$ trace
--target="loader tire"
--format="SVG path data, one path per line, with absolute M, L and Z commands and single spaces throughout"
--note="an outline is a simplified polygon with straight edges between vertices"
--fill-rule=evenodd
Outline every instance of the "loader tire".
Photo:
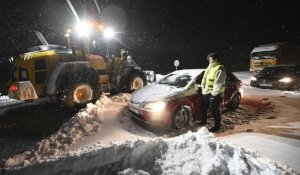
M 125 88 L 125 92 L 130 93 L 143 87 L 147 85 L 147 82 L 146 77 L 143 73 L 139 72 L 134 72 L 130 74 L 129 75 L 125 81 L 126 85 Z
M 92 79 L 84 78 L 84 76 L 78 80 L 69 80 L 65 86 L 65 88 L 61 88 L 61 89 L 58 93 L 58 100 L 60 105 L 75 109 L 79 109 L 85 107 L 86 104 L 90 102 L 94 102 L 99 99 L 102 93 L 100 85 L 96 79 Z

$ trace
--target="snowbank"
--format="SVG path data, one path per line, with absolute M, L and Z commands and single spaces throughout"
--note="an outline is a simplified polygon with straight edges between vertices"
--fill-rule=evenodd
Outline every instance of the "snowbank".
M 204 127 L 196 132 L 191 132 L 172 138 L 167 139 L 157 138 L 147 142 L 139 140 L 135 141 L 129 141 L 119 145 L 113 144 L 104 148 L 101 144 L 96 144 L 83 148 L 79 151 L 70 153 L 66 156 L 61 157 L 44 161 L 18 169 L 10 169 L 5 174 L 95 174 L 116 174 L 127 175 L 138 174 L 142 175 L 151 174 L 267 174 L 297 174 L 285 166 L 281 166 L 265 157 L 261 157 L 259 154 L 245 150 L 245 149 L 230 145 L 223 141 L 216 140 L 213 135 L 208 132 L 207 128 Z
M 246 132 L 248 133 L 242 132 L 244 133 L 239 133 L 223 137 L 219 137 L 216 139 L 221 139 L 232 144 L 235 144 L 249 150 L 253 150 L 257 151 L 263 155 L 273 160 L 275 160 L 284 164 L 287 164 L 297 172 L 300 173 L 300 141 L 295 139 L 278 136 L 258 133 L 252 133 Z
M 7 96 L 1 95 L 1 92 L 0 94 L 0 100 L 5 99 L 9 99 L 9 97 Z
M 190 132 L 186 134 L 169 140 L 167 150 L 157 162 L 162 170 L 162 174 L 233 174 L 283 174 L 288 172 L 285 167 L 281 167 L 276 163 L 272 162 L 266 158 L 262 157 L 256 153 L 250 152 L 244 149 L 233 146 L 225 142 L 218 141 L 210 134 L 206 128 L 202 128 L 196 133 L 192 133 Z
M 130 100 L 131 94 L 125 93 L 123 93 L 117 96 L 114 96 L 110 98 L 113 102 L 126 102 L 126 103 Z
M 5 167 L 11 168 L 25 166 L 37 162 L 58 156 L 59 156 L 61 152 L 65 150 L 70 146 L 85 137 L 100 131 L 102 123 L 104 122 L 103 117 L 103 113 L 104 109 L 109 107 L 113 102 L 127 102 L 131 96 L 128 94 L 123 94 L 121 95 L 110 98 L 106 96 L 101 97 L 95 104 L 90 103 L 83 109 L 75 115 L 66 123 L 54 134 L 48 138 L 41 141 L 37 145 L 34 149 L 30 150 L 18 155 L 13 156 L 13 157 L 8 159 L 5 163 Z
M 9 96 L 0 96 L 0 108 L 5 107 L 10 105 L 22 103 L 23 102 L 15 99 L 11 99 L 7 97 Z M 0 112 L 2 113 L 2 111 L 3 113 L 2 108 Z

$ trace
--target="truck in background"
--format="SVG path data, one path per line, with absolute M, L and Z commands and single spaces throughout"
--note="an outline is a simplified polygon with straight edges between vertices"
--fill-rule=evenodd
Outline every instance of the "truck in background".
M 261 71 L 264 68 L 271 65 L 282 64 L 299 64 L 300 62 L 300 46 L 293 43 L 287 42 L 283 42 L 281 43 L 275 43 L 260 45 L 256 47 L 251 51 L 250 60 L 250 72 L 253 73 Z

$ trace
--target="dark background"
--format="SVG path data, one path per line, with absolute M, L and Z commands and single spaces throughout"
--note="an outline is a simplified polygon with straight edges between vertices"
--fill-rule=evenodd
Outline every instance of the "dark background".
M 102 12 L 100 17 L 92 0 L 71 0 L 81 17 L 85 15 L 109 23 L 119 32 L 117 36 L 118 40 L 109 43 L 111 54 L 118 54 L 121 47 L 126 47 L 137 63 L 145 70 L 150 69 L 163 74 L 174 70 L 173 61 L 177 58 L 180 62 L 179 69 L 188 68 L 202 68 L 207 66 L 206 55 L 213 51 L 219 52 L 223 63 L 230 69 L 238 67 L 248 68 L 249 60 L 249 55 L 254 46 L 262 44 L 287 41 L 299 43 L 300 20 L 299 5 L 297 0 L 292 1 L 250 0 L 177 0 L 97 0 Z M 40 44 L 31 31 L 36 30 L 42 32 L 49 43 L 65 45 L 64 31 L 75 23 L 74 17 L 65 0 L 0 0 L 0 57 L 7 59 L 24 51 L 28 47 Z

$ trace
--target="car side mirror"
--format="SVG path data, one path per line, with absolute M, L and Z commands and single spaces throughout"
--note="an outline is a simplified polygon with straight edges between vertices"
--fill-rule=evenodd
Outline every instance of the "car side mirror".
M 197 86 L 197 92 L 200 93 L 202 92 L 202 89 L 200 84 L 196 84 Z
M 195 82 L 191 84 L 188 89 L 192 89 L 196 88 L 197 84 Z

